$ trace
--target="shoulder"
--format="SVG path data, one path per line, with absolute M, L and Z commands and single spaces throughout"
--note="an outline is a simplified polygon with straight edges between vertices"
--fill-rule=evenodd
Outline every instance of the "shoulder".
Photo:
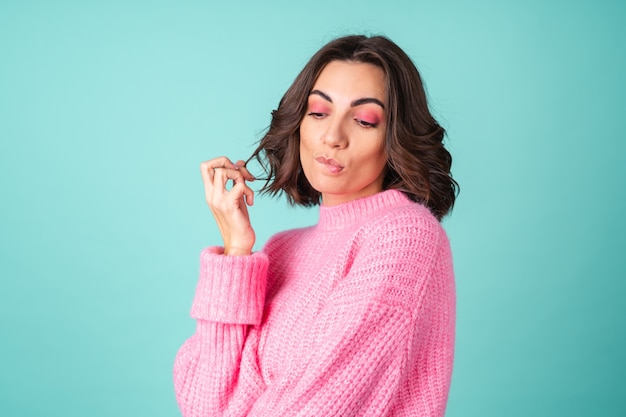
M 422 267 L 434 264 L 449 245 L 445 230 L 431 212 L 423 205 L 408 200 L 405 204 L 399 205 L 382 212 L 378 213 L 363 224 L 360 233 L 361 255 L 368 257 L 374 255 L 398 262 L 410 260 L 414 264 Z
M 445 231 L 439 222 L 425 206 L 408 200 L 407 203 L 393 207 L 372 217 L 363 223 L 358 237 L 353 243 L 352 251 L 351 277 L 359 280 L 358 288 L 389 304 L 401 305 L 410 310 L 414 311 L 415 306 L 420 305 L 427 287 L 453 280 L 449 244 Z
M 363 223 L 361 231 L 364 237 L 374 245 L 387 245 L 402 242 L 409 245 L 409 250 L 418 247 L 423 250 L 429 248 L 433 249 L 447 243 L 446 233 L 441 224 L 426 206 L 407 199 L 405 203 L 377 213 Z

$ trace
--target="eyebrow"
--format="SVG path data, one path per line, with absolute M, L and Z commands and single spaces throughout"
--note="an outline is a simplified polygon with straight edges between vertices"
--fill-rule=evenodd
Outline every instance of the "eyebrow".
M 350 105 L 354 107 L 369 103 L 373 103 L 378 105 L 384 109 L 384 104 L 379 100 L 375 98 L 371 97 L 365 97 L 352 101 Z M 321 97 L 325 100 L 331 103 L 333 102 L 330 96 L 323 92 L 319 90 L 312 90 L 309 95 L 317 95 Z

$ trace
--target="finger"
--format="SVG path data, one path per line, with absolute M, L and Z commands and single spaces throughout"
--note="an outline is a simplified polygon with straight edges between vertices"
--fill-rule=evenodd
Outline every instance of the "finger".
M 214 170 L 213 182 L 213 186 L 215 190 L 221 190 L 222 194 L 227 192 L 226 185 L 230 179 L 235 184 L 241 183 L 245 185 L 245 180 L 244 175 L 240 170 L 222 168 L 218 168 Z
M 253 181 L 256 179 L 249 171 L 246 166 L 246 162 L 242 160 L 238 160 L 235 164 L 238 168 L 244 175 L 244 178 L 249 181 Z
M 257 178 L 253 176 L 246 167 L 240 167 L 239 170 L 247 181 L 255 181 L 256 179 Z
M 222 157 L 215 158 L 201 163 L 200 167 L 202 178 L 205 184 L 205 189 L 209 190 L 208 186 L 210 187 L 214 180 L 214 172 L 216 168 L 238 169 L 238 167 L 234 164 L 226 157 L 222 156 Z
M 222 168 L 235 169 L 239 168 L 234 164 L 226 157 L 222 156 L 222 157 L 215 158 L 207 161 L 202 162 L 200 165 L 202 171 L 208 171 L 209 169 Z
M 214 187 L 214 194 L 218 193 L 225 197 L 226 194 L 237 199 L 244 197 L 247 205 L 252 205 L 254 201 L 254 192 L 246 185 L 244 175 L 240 170 L 222 169 L 216 169 L 215 172 L 213 185 Z M 234 184 L 230 191 L 226 189 L 226 185 L 229 180 L 232 180 Z
M 212 189 L 212 186 L 214 178 L 214 170 L 208 166 L 204 161 L 200 166 L 200 169 L 203 182 L 205 189 L 207 193 Z
M 222 156 L 222 157 L 215 158 L 207 161 L 205 161 L 200 164 L 201 171 L 203 174 L 208 173 L 209 175 L 213 175 L 211 171 L 217 168 L 238 169 L 238 167 L 234 164 L 226 157 Z
M 236 183 L 231 190 L 231 193 L 236 193 L 234 194 L 238 196 L 243 194 L 245 202 L 248 206 L 252 206 L 254 203 L 254 191 L 244 183 Z
M 216 168 L 238 169 L 238 167 L 228 158 L 224 156 L 220 156 L 222 157 L 215 158 L 211 160 L 207 161 L 210 167 L 215 169 Z

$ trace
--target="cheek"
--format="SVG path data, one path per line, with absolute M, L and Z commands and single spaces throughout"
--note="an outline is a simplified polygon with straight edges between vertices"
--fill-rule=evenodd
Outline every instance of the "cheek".
M 305 118 L 301 120 L 299 128 L 300 143 L 304 142 L 308 136 L 308 127 L 307 118 L 305 115 Z
M 300 150 L 301 152 L 305 150 L 308 146 L 309 140 L 309 136 L 308 131 L 305 125 L 303 123 L 300 128 L 300 137 L 299 141 L 300 145 Z
M 305 119 L 300 126 L 300 144 L 301 150 L 304 148 L 308 148 L 310 149 L 313 142 L 313 138 L 314 136 L 310 124 Z
M 387 164 L 387 155 L 386 150 L 384 144 L 379 144 L 379 145 L 372 147 L 366 158 L 369 162 L 370 169 L 374 172 L 378 172 L 379 173 L 384 170 Z
M 385 154 L 381 152 L 373 156 L 371 162 L 371 168 L 373 172 L 378 173 L 385 169 L 386 163 L 387 165 L 387 159 Z
M 311 158 L 312 152 L 313 152 L 310 140 L 310 136 L 307 134 L 306 130 L 301 128 L 300 134 L 299 149 L 299 157 L 302 167 L 306 167 L 309 162 Z

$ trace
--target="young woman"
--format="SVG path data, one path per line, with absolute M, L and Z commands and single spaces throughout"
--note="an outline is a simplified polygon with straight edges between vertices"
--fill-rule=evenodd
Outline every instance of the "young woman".
M 207 248 L 201 253 L 200 278 L 190 314 L 197 320 L 197 331 L 181 348 L 175 361 L 174 376 L 178 401 L 184 416 L 443 416 L 451 377 L 454 345 L 455 299 L 452 261 L 448 239 L 439 222 L 454 204 L 457 187 L 450 174 L 451 157 L 441 144 L 445 133 L 429 112 L 419 73 L 407 55 L 394 43 L 383 37 L 349 36 L 331 41 L 312 57 L 282 99 L 253 157 L 264 163 L 269 177 L 262 190 L 274 194 L 283 191 L 292 203 L 308 206 L 321 204 L 318 225 L 282 232 L 272 237 L 260 252 L 251 252 L 256 239 L 246 209 L 253 204 L 254 193 L 246 182 L 254 180 L 243 162 L 221 157 L 200 164 L 208 203 L 222 235 L 224 246 Z

